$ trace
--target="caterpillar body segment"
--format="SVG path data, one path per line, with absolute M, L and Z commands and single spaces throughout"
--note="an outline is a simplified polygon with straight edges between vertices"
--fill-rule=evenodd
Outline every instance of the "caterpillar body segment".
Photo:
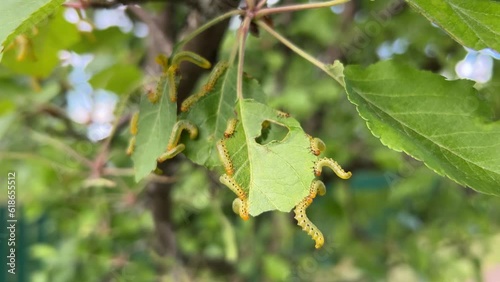
M 178 67 L 177 65 L 173 65 L 168 69 L 167 74 L 167 81 L 169 89 L 169 95 L 170 101 L 174 103 L 175 102 L 177 101 L 177 85 L 176 76 L 178 71 Z
M 238 198 L 233 201 L 233 210 L 239 214 L 242 219 L 246 220 L 249 218 L 247 194 L 236 181 L 234 178 L 224 173 L 219 179 L 220 182 L 226 186 L 237 195 Z
M 192 95 L 185 99 L 181 105 L 181 112 L 186 112 L 200 99 L 207 94 L 206 93 L 203 89 L 202 91 Z
M 326 150 L 326 146 L 324 142 L 321 139 L 317 138 L 313 138 L 313 137 L 308 135 L 308 137 L 310 140 L 310 148 L 312 153 L 317 156 L 321 154 L 321 152 L 325 151 Z
M 297 225 L 298 225 L 309 235 L 310 235 L 315 242 L 315 248 L 321 248 L 324 243 L 324 237 L 322 233 L 309 219 L 306 214 L 306 210 L 313 201 L 317 194 L 324 194 L 325 190 L 325 186 L 322 182 L 318 180 L 314 180 L 311 184 L 310 189 L 310 194 L 303 199 L 294 209 L 295 217 L 294 217 L 297 221 Z
M 287 118 L 291 116 L 290 113 L 285 112 L 281 111 L 277 111 L 277 116 L 281 118 Z
M 204 91 L 208 92 L 212 91 L 215 86 L 215 85 L 220 77 L 228 67 L 229 65 L 228 63 L 224 61 L 220 61 L 214 68 L 211 73 L 207 82 L 204 86 L 203 89 Z
M 236 126 L 238 121 L 236 118 L 232 118 L 228 120 L 226 129 L 224 132 L 224 136 L 225 138 L 229 138 L 232 137 L 235 131 Z
M 216 145 L 218 153 L 219 158 L 223 165 L 225 171 L 228 176 L 232 176 L 234 173 L 234 167 L 232 162 L 230 158 L 230 156 L 225 144 L 225 142 L 223 139 L 218 141 Z
M 224 62 L 219 62 L 214 68 L 207 82 L 198 93 L 192 95 L 185 99 L 181 105 L 181 112 L 186 112 L 199 100 L 213 90 L 217 81 L 222 74 L 228 67 L 228 63 Z
M 175 124 L 172 130 L 170 138 L 168 143 L 167 150 L 168 151 L 176 147 L 180 139 L 183 130 L 185 130 L 189 132 L 190 139 L 195 139 L 198 135 L 198 128 L 194 125 L 188 121 L 184 120 L 180 120 L 175 123 Z
M 180 153 L 185 149 L 185 145 L 183 144 L 179 144 L 161 155 L 157 158 L 157 161 L 160 162 L 160 163 L 165 161 L 174 157 Z
M 322 172 L 322 167 L 326 166 L 332 169 L 335 174 L 342 179 L 349 179 L 353 173 L 349 172 L 345 172 L 342 168 L 337 162 L 330 158 L 322 158 L 315 162 L 314 167 L 314 172 L 316 176 L 320 176 Z
M 130 156 L 134 152 L 136 141 L 136 137 L 134 136 L 133 135 L 129 142 L 126 152 L 126 154 Z
M 138 126 L 139 112 L 135 112 L 132 116 L 130 122 L 130 132 L 133 136 L 137 135 L 138 130 Z
M 240 215 L 240 216 L 243 220 L 247 220 L 249 219 L 248 202 L 245 198 L 245 200 L 243 200 L 239 198 L 235 198 L 233 201 L 232 206 L 233 210 L 235 213 Z
M 186 61 L 190 62 L 202 68 L 207 69 L 211 67 L 211 63 L 207 60 L 201 56 L 195 53 L 188 51 L 182 51 L 178 53 L 172 58 L 172 65 L 179 65 L 181 62 Z

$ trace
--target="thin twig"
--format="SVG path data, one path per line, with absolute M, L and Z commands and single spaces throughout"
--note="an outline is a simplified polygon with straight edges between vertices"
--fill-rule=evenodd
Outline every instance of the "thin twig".
M 347 2 L 351 0 L 333 0 L 335 1 L 330 1 L 314 3 L 294 5 L 285 6 L 269 8 L 262 9 L 256 12 L 255 18 L 259 18 L 263 16 L 276 13 L 280 13 L 298 11 L 309 9 L 311 9 L 329 7 Z
M 343 86 L 344 82 L 339 78 L 333 75 L 327 67 L 326 65 L 310 55 L 288 40 L 276 31 L 270 27 L 265 23 L 261 21 L 256 21 L 257 24 L 293 51 L 313 64 L 322 70 L 327 74 L 336 80 L 339 84 Z
M 238 60 L 237 83 L 237 96 L 240 101 L 244 99 L 243 92 L 243 79 L 244 55 L 246 40 L 248 33 L 249 27 L 252 19 L 249 17 L 245 17 L 242 24 L 239 29 L 238 33 L 239 37 L 239 55 Z

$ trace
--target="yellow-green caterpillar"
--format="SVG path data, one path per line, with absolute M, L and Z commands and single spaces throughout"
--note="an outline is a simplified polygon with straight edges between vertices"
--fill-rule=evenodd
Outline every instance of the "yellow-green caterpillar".
M 330 158 L 322 158 L 315 162 L 314 167 L 314 172 L 316 176 L 320 176 L 321 175 L 323 166 L 326 166 L 332 169 L 337 176 L 343 179 L 349 179 L 353 173 L 349 172 L 345 172 L 342 168 L 337 162 Z
M 242 219 L 246 220 L 249 218 L 248 207 L 247 196 L 245 192 L 234 179 L 234 178 L 226 174 L 223 174 L 219 179 L 221 183 L 228 187 L 230 189 L 236 194 L 238 198 L 234 201 L 233 202 L 233 210 L 239 214 Z
M 315 248 L 321 248 L 324 243 L 324 237 L 322 233 L 309 219 L 306 214 L 306 210 L 308 206 L 312 203 L 317 194 L 323 195 L 327 192 L 323 182 L 318 180 L 314 180 L 311 184 L 310 189 L 310 194 L 303 199 L 295 208 L 294 212 L 297 223 L 302 229 L 310 235 L 315 242 Z
M 238 120 L 236 118 L 232 118 L 228 120 L 226 129 L 224 132 L 224 137 L 226 138 L 230 138 L 234 134 L 235 130 Z
M 223 139 L 218 141 L 216 145 L 218 152 L 219 158 L 223 164 L 225 171 L 227 175 L 232 176 L 234 173 L 234 167 L 229 155 L 229 153 L 226 147 L 225 142 Z

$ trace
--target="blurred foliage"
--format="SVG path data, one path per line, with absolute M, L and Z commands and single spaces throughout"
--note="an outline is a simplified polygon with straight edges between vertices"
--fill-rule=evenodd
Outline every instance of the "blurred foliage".
M 233 194 L 204 169 L 186 162 L 177 170 L 173 198 L 173 215 L 179 258 L 163 257 L 155 253 L 154 226 L 143 189 L 146 182 L 134 183 L 131 159 L 124 154 L 130 134 L 125 130 L 120 130 L 109 146 L 108 172 L 99 179 L 92 179 L 92 169 L 85 160 L 95 160 L 105 141 L 93 143 L 85 138 L 87 124 L 78 124 L 55 114 L 66 107 L 71 67 L 55 64 L 54 60 L 62 49 L 84 54 L 91 53 L 95 59 L 85 68 L 92 76 L 92 87 L 118 91 L 117 119 L 127 116 L 137 108 L 141 90 L 135 82 L 141 79 L 140 65 L 146 52 L 144 40 L 114 28 L 83 33 L 68 23 L 54 24 L 63 20 L 60 13 L 38 25 L 38 34 L 32 37 L 33 53 L 40 62 L 15 61 L 16 45 L 5 52 L 0 70 L 0 170 L 2 177 L 9 171 L 17 171 L 18 210 L 27 229 L 22 244 L 28 255 L 23 262 L 30 281 L 392 281 L 478 281 L 500 263 L 500 199 L 474 192 L 437 175 L 417 161 L 386 148 L 370 133 L 341 88 L 326 76 L 263 32 L 259 38 L 249 38 L 246 71 L 261 82 L 273 107 L 289 112 L 300 121 L 308 133 L 325 141 L 329 145 L 325 155 L 331 155 L 354 175 L 349 181 L 340 182 L 332 176 L 323 178 L 327 188 L 326 196 L 317 198 L 307 213 L 325 234 L 326 242 L 322 249 L 314 250 L 312 240 L 296 225 L 291 214 L 272 212 L 244 222 L 230 210 Z M 467 52 L 442 31 L 399 1 L 356 1 L 358 11 L 351 16 L 348 9 L 338 16 L 325 8 L 274 17 L 275 27 L 310 53 L 327 61 L 344 52 L 344 63 L 366 65 L 379 61 L 377 50 L 383 43 L 403 39 L 409 43 L 406 51 L 392 57 L 422 69 L 454 75 L 454 66 Z M 498 120 L 500 107 L 500 64 L 496 61 L 492 80 L 480 89 L 481 97 L 496 107 L 492 117 Z M 234 30 L 227 33 L 221 56 L 227 58 L 235 39 Z M 87 10 L 87 18 L 92 19 L 92 10 Z

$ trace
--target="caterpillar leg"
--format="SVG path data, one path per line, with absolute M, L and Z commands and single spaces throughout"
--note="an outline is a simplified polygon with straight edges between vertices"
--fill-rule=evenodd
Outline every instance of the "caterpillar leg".
M 317 138 L 313 138 L 313 137 L 308 135 L 308 136 L 310 140 L 310 148 L 312 153 L 317 156 L 321 154 L 321 152 L 325 151 L 326 150 L 326 146 L 324 142 L 321 139 Z
M 241 187 L 234 178 L 224 173 L 219 179 L 221 183 L 228 187 L 232 191 L 236 194 L 238 198 L 233 201 L 233 211 L 239 214 L 242 219 L 246 220 L 249 218 L 248 205 L 248 200 L 246 192 Z
M 303 199 L 295 208 L 294 212 L 297 223 L 302 229 L 310 235 L 315 242 L 315 248 L 321 248 L 324 243 L 324 237 L 322 233 L 309 219 L 306 214 L 306 210 L 313 201 L 317 194 L 323 195 L 326 191 L 325 187 L 322 181 L 317 180 L 313 180 L 310 187 L 310 194 Z
M 343 179 L 349 179 L 353 173 L 349 172 L 345 172 L 337 162 L 330 158 L 322 158 L 315 162 L 314 167 L 314 172 L 316 176 L 320 176 L 321 175 L 323 166 L 326 166 L 332 169 L 337 176 Z

